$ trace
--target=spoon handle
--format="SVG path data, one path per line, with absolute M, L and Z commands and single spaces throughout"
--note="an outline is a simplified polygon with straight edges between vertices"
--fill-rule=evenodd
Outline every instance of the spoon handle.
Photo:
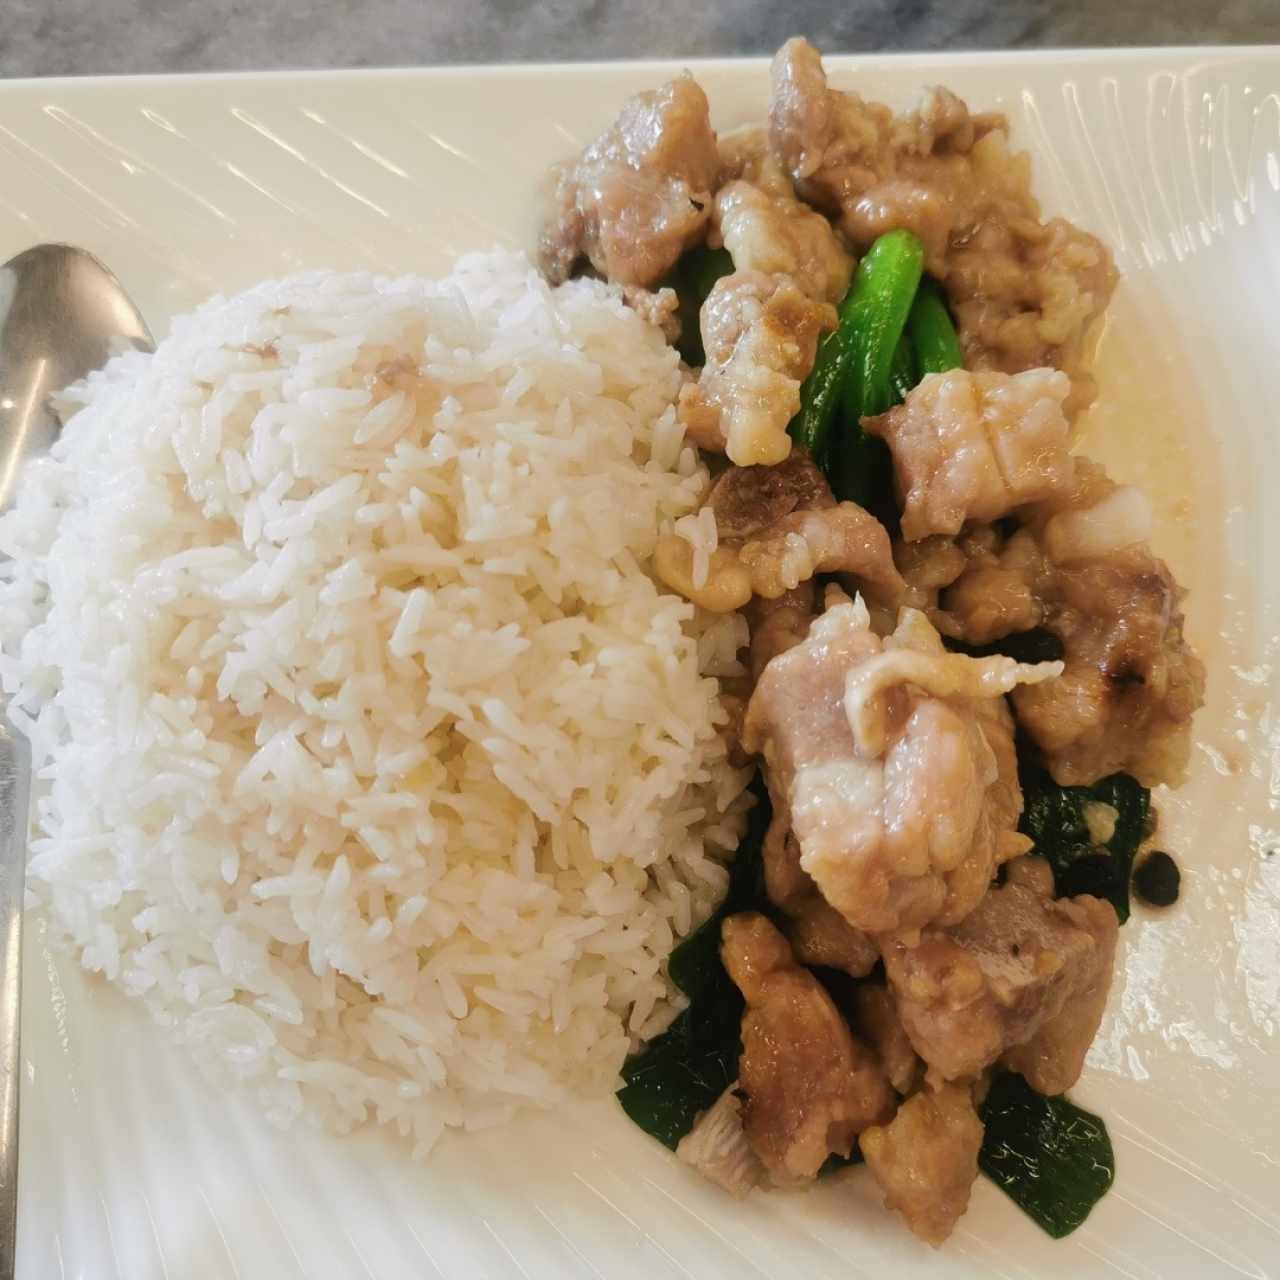
M 22 930 L 31 761 L 29 742 L 15 731 L 6 717 L 0 716 L 0 1280 L 12 1280 L 15 1272 L 16 1225 L 18 1190 L 18 1101 L 20 1077 L 20 1014 Z

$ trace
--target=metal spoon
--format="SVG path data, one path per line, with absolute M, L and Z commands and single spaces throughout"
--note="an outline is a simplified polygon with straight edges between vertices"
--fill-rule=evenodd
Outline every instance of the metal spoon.
M 146 325 L 115 276 L 93 256 L 70 245 L 44 244 L 27 250 L 0 267 L 0 512 L 10 506 L 24 462 L 50 449 L 62 425 L 49 401 L 53 394 L 105 364 L 110 356 L 130 346 L 149 351 L 154 345 Z M 22 922 L 31 763 L 29 745 L 0 710 L 0 1280 L 13 1280 L 15 1263 L 18 1161 L 18 1119 Z

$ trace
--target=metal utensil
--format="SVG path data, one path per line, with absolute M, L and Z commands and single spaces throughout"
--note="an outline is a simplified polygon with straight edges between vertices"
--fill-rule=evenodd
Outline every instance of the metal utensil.
M 0 511 L 10 506 L 24 461 L 48 450 L 62 427 L 49 397 L 105 364 L 110 356 L 130 346 L 148 351 L 154 346 L 147 326 L 114 275 L 89 253 L 68 245 L 44 244 L 27 250 L 0 267 Z M 15 1261 L 18 1160 L 18 1118 L 22 923 L 31 760 L 28 742 L 13 729 L 6 714 L 0 712 L 0 1280 L 13 1280 Z

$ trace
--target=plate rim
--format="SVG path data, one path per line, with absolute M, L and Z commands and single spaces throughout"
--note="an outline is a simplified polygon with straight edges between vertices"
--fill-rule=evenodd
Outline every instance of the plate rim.
M 355 83 L 393 79 L 507 78 L 543 73 L 584 78 L 601 73 L 689 70 L 693 72 L 729 72 L 769 67 L 771 54 L 677 58 L 626 58 L 573 61 L 485 62 L 394 66 L 224 70 L 79 76 L 21 77 L 0 80 L 0 96 L 36 91 L 86 93 L 132 87 L 210 87 L 216 84 L 248 85 L 271 82 L 344 81 Z M 824 64 L 842 71 L 908 64 L 920 67 L 1049 66 L 1056 64 L 1099 65 L 1160 62 L 1164 70 L 1189 70 L 1205 59 L 1215 63 L 1260 58 L 1274 62 L 1280 72 L 1280 43 L 1116 46 L 1075 46 L 1038 49 L 1003 49 L 823 51 Z

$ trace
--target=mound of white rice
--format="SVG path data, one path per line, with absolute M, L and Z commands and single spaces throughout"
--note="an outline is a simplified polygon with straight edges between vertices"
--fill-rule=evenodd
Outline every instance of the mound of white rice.
M 655 1032 L 672 1013 L 661 960 L 723 891 L 722 859 L 740 830 L 742 774 L 728 764 L 714 675 L 735 673 L 742 623 L 702 616 L 654 584 L 648 565 L 658 533 L 695 509 L 708 482 L 672 413 L 681 377 L 675 353 L 605 286 L 581 281 L 552 292 L 518 255 L 469 256 L 445 281 L 309 274 L 212 302 L 177 322 L 154 357 L 123 356 L 72 394 L 82 402 L 53 455 L 24 474 L 19 505 L 1 521 L 0 672 L 15 721 L 32 739 L 38 781 L 28 885 L 81 962 L 144 1000 L 205 1065 L 253 1087 L 277 1123 L 304 1117 L 342 1130 L 370 1119 L 396 1125 L 425 1150 L 446 1125 L 480 1126 L 578 1092 L 610 1089 L 633 1037 Z

